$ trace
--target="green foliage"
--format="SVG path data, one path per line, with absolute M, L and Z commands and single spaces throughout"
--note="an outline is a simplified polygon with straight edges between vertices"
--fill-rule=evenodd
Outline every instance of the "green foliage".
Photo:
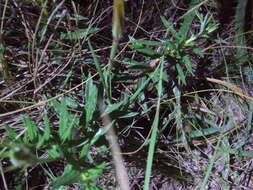
M 212 16 L 208 14 L 204 16 L 197 10 L 190 13 L 184 19 L 183 23 L 178 31 L 174 27 L 172 23 L 163 16 L 161 16 L 161 20 L 163 24 L 167 30 L 164 40 L 161 42 L 157 41 L 143 40 L 137 40 L 131 37 L 130 40 L 131 44 L 129 46 L 130 48 L 148 56 L 152 58 L 160 57 L 164 55 L 167 60 L 173 65 L 176 72 L 179 84 L 187 85 L 186 78 L 189 76 L 194 76 L 193 66 L 193 62 L 189 56 L 188 57 L 190 49 L 192 49 L 192 54 L 198 56 L 203 56 L 196 43 L 198 39 L 205 38 L 210 38 L 210 34 L 215 31 L 218 27 L 218 25 L 214 23 Z M 195 33 L 192 33 L 190 37 L 188 33 L 192 24 L 196 15 L 197 21 L 200 25 L 199 31 Z M 156 52 L 154 49 L 162 49 Z M 171 79 L 176 82 L 175 78 Z
M 85 91 L 85 98 L 86 102 L 85 105 L 86 125 L 93 121 L 93 117 L 94 113 L 97 109 L 98 90 L 96 86 L 94 84 L 92 79 L 88 81 L 87 80 Z
M 25 141 L 27 144 L 30 140 L 30 142 L 34 142 L 36 139 L 38 135 L 38 127 L 32 123 L 32 121 L 28 118 L 25 117 L 23 120 L 24 125 L 26 128 L 27 129 L 25 134 L 26 134 Z
M 88 28 L 86 29 L 80 29 L 76 30 L 73 32 L 69 34 L 70 33 L 64 33 L 62 32 L 60 36 L 60 39 L 65 40 L 75 40 L 73 41 L 80 39 L 81 39 L 81 40 L 86 38 L 88 35 L 96 33 L 96 32 L 100 30 L 97 28 Z
M 44 143 L 45 145 L 45 142 L 49 141 L 50 137 L 51 137 L 50 132 L 50 127 L 49 120 L 47 114 L 45 114 L 44 119 L 45 128 L 44 129 L 44 133 L 43 135 L 39 137 L 39 139 L 38 143 L 36 147 L 38 150 Z
M 144 186 L 144 190 L 148 190 L 149 188 L 150 181 L 151 175 L 151 171 L 154 157 L 156 140 L 157 140 L 158 128 L 160 116 L 160 110 L 161 98 L 163 94 L 163 87 L 162 83 L 163 79 L 164 61 L 164 57 L 163 56 L 160 62 L 160 70 L 159 74 L 160 74 L 159 80 L 157 86 L 158 95 L 156 112 L 154 121 L 152 125 L 152 132 L 150 140 L 149 150 L 147 159 L 147 163 L 146 170 Z
M 4 127 L 7 133 L 8 133 L 8 137 L 13 140 L 15 140 L 16 139 L 18 135 L 12 128 L 5 124 Z
M 16 167 L 23 167 L 25 168 L 37 164 L 50 162 L 65 158 L 68 164 L 65 166 L 65 170 L 63 174 L 52 181 L 51 186 L 55 189 L 78 182 L 84 187 L 91 187 L 94 189 L 102 189 L 93 183 L 93 180 L 97 178 L 102 172 L 104 167 L 103 163 L 98 165 L 94 163 L 95 166 L 92 166 L 93 163 L 88 163 L 85 159 L 89 154 L 89 145 L 86 139 L 76 137 L 76 131 L 79 124 L 79 120 L 76 116 L 69 112 L 69 107 L 76 107 L 76 102 L 69 97 L 62 97 L 60 102 L 54 101 L 50 102 L 50 107 L 54 109 L 57 114 L 58 120 L 58 131 L 53 132 L 52 125 L 46 113 L 44 116 L 44 125 L 39 126 L 35 124 L 28 118 L 24 116 L 23 123 L 25 131 L 23 137 L 19 137 L 13 129 L 7 125 L 4 126 L 9 135 L 10 141 L 6 139 L 4 143 L 8 148 L 4 153 L 1 153 L 1 158 L 10 157 L 11 161 L 15 167 L 6 168 L 6 171 L 16 169 Z M 90 122 L 96 107 L 91 103 L 96 103 L 96 97 L 88 94 L 96 92 L 96 89 L 91 80 L 87 85 L 86 91 L 87 101 L 85 108 L 89 117 L 87 122 Z M 98 132 L 91 140 L 91 144 L 95 143 L 104 133 Z M 42 158 L 38 155 L 48 155 L 47 158 Z
M 51 183 L 51 187 L 54 189 L 58 189 L 64 186 L 70 185 L 76 183 L 82 184 L 80 189 L 86 189 L 84 188 L 97 190 L 101 190 L 104 188 L 99 187 L 95 184 L 93 182 L 94 179 L 98 178 L 101 174 L 104 168 L 104 166 L 105 165 L 101 164 L 96 167 L 85 171 L 84 172 L 74 169 L 72 165 L 66 165 L 63 174 L 59 177 L 58 177 Z
M 99 62 L 97 58 L 96 53 L 95 53 L 91 44 L 89 40 L 88 43 L 90 49 L 92 53 L 92 55 L 94 62 L 95 65 L 100 77 L 100 81 L 102 82 L 103 87 L 105 91 L 106 96 L 107 96 L 110 100 L 111 96 L 110 90 L 107 83 L 106 78 L 108 74 L 107 72 L 102 72 L 101 64 Z
M 152 176 L 163 169 L 153 167 L 156 158 L 161 158 L 156 153 L 163 152 L 165 156 L 170 156 L 171 150 L 179 167 L 178 178 L 186 178 L 183 173 L 189 168 L 180 168 L 185 159 L 189 160 L 195 157 L 190 145 L 197 146 L 196 142 L 207 142 L 214 149 L 209 158 L 203 158 L 203 168 L 198 168 L 204 180 L 200 185 L 202 189 L 206 188 L 209 179 L 216 178 L 212 173 L 217 160 L 221 160 L 226 169 L 230 170 L 230 156 L 234 155 L 241 159 L 245 157 L 252 158 L 252 153 L 241 148 L 249 143 L 252 120 L 252 102 L 247 119 L 247 140 L 236 138 L 230 140 L 225 136 L 235 129 L 239 131 L 241 126 L 235 126 L 236 121 L 235 116 L 227 113 L 225 98 L 221 96 L 222 101 L 218 103 L 198 96 L 198 87 L 192 87 L 192 81 L 197 84 L 199 80 L 203 80 L 209 70 L 203 71 L 203 75 L 199 76 L 198 69 L 202 66 L 198 59 L 204 62 L 212 56 L 212 60 L 217 59 L 216 51 L 203 51 L 203 48 L 211 49 L 215 44 L 208 44 L 213 41 L 221 45 L 229 42 L 225 39 L 213 39 L 213 34 L 219 26 L 215 22 L 213 17 L 198 0 L 192 0 L 186 13 L 178 19 L 171 21 L 165 17 L 175 19 L 174 16 L 160 16 L 161 23 L 154 22 L 166 30 L 156 31 L 155 38 L 137 34 L 130 36 L 124 53 L 115 56 L 120 46 L 119 40 L 123 33 L 124 10 L 123 1 L 113 6 L 117 13 L 114 17 L 113 32 L 113 40 L 110 56 L 103 50 L 109 48 L 107 34 L 101 38 L 101 34 L 107 27 L 100 28 L 105 13 L 97 12 L 95 7 L 92 15 L 85 17 L 78 13 L 80 7 L 75 5 L 75 1 L 71 1 L 71 12 L 62 4 L 58 8 L 60 2 L 44 0 L 33 0 L 39 10 L 34 29 L 24 22 L 26 31 L 29 38 L 27 44 L 21 44 L 21 60 L 28 51 L 28 66 L 30 70 L 29 87 L 32 80 L 36 89 L 34 95 L 40 95 L 33 102 L 41 98 L 41 93 L 46 103 L 35 104 L 35 106 L 45 105 L 43 113 L 38 118 L 22 116 L 21 121 L 17 126 L 11 122 L 0 126 L 0 130 L 4 131 L 4 136 L 2 140 L 0 158 L 11 161 L 12 166 L 3 168 L 3 174 L 14 170 L 20 174 L 31 169 L 42 168 L 51 181 L 49 188 L 60 190 L 77 185 L 81 189 L 91 189 L 98 190 L 103 189 L 97 183 L 105 170 L 110 171 L 112 160 L 108 157 L 112 155 L 105 137 L 110 128 L 115 128 L 124 151 L 133 150 L 127 158 L 133 158 L 134 162 L 139 161 L 135 154 L 139 151 L 142 158 L 147 160 L 145 174 L 144 189 L 149 189 Z M 235 41 L 237 46 L 247 46 L 247 39 L 244 34 L 246 1 L 238 1 L 235 18 L 236 32 Z M 236 55 L 242 66 L 249 61 L 248 51 L 238 47 Z M 64 172 L 60 174 L 50 168 L 50 163 L 63 163 Z M 6 57 L 4 43 L 0 42 L 0 63 L 2 67 Z M 16 188 L 21 190 L 27 181 L 15 177 L 18 182 Z M 250 72 L 251 66 L 242 71 L 249 79 L 253 78 Z M 94 6 L 99 8 L 101 1 L 96 1 L 89 5 L 87 12 Z M 225 71 L 217 66 L 218 76 L 225 76 Z M 7 100 L 0 106 L 5 109 L 5 102 L 17 103 L 23 101 Z M 229 172 L 222 172 L 222 177 L 227 181 Z M 103 123 L 103 117 L 108 117 L 111 123 Z M 209 75 L 216 76 L 216 70 L 210 67 L 215 72 Z M 239 102 L 244 104 L 246 100 L 239 99 Z M 164 138 L 167 131 L 173 132 Z M 223 58 L 225 63 L 227 58 L 224 52 Z M 248 112 L 248 107 L 244 106 L 244 112 Z M 176 148 L 183 148 L 187 151 L 180 151 Z M 136 29 L 140 29 L 141 19 Z M 212 97 L 214 93 L 205 93 Z M 21 73 L 27 68 L 20 68 Z M 55 12 L 51 15 L 51 7 Z M 108 65 L 104 64 L 108 58 Z M 99 19 L 94 18 L 99 14 Z M 237 98 L 227 97 L 233 100 Z

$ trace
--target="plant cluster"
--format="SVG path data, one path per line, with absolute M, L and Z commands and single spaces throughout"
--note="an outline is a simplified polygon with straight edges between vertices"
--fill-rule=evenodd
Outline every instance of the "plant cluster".
M 28 1 L 0 1 L 2 16 L 0 28 L 0 86 L 0 133 L 1 137 L 0 154 L 1 163 L 0 170 L 3 181 L 0 185 L 4 188 L 29 189 L 39 189 L 43 185 L 45 189 L 104 189 L 120 187 L 126 189 L 136 189 L 173 188 L 173 183 L 168 184 L 168 180 L 172 178 L 185 189 L 228 188 L 252 186 L 250 171 L 240 172 L 253 156 L 251 152 L 252 146 L 252 136 L 251 131 L 253 107 L 251 90 L 248 86 L 252 84 L 252 68 L 250 64 L 252 58 L 248 52 L 249 36 L 253 31 L 245 31 L 247 10 L 247 1 L 238 1 L 235 13 L 232 38 L 220 39 L 219 34 L 226 31 L 220 30 L 219 20 L 213 8 L 206 1 L 192 0 L 184 6 L 180 0 L 173 3 L 160 0 L 155 3 L 156 9 L 144 9 L 145 5 L 150 7 L 151 2 L 133 2 L 132 7 L 140 7 L 138 20 L 133 35 L 129 32 L 130 20 L 132 13 L 128 13 L 129 3 L 121 0 L 114 0 L 112 8 L 109 1 L 94 1 L 84 5 L 73 1 L 51 1 L 46 0 Z M 158 28 L 146 32 L 142 15 L 156 14 L 147 23 L 153 23 Z M 39 170 L 45 177 L 44 184 L 37 183 L 33 172 Z M 128 169 L 128 179 L 119 180 Z M 166 183 L 154 182 L 166 178 Z M 26 177 L 15 176 L 15 171 Z M 169 8 L 161 7 L 166 2 Z M 218 180 L 221 185 L 214 187 Z M 173 172 L 164 171 L 163 167 Z M 109 178 L 106 174 L 116 176 Z M 61 165 L 55 170 L 57 164 Z M 114 167 L 116 172 L 111 172 Z

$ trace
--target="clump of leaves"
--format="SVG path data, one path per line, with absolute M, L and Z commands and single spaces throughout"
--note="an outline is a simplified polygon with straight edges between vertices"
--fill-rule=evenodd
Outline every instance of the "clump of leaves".
M 25 117 L 23 119 L 23 135 L 18 135 L 12 127 L 5 125 L 4 128 L 8 134 L 8 138 L 5 139 L 1 147 L 2 147 L 1 158 L 10 157 L 13 166 L 4 169 L 5 172 L 11 171 L 18 168 L 25 168 L 36 165 L 59 160 L 62 159 L 66 160 L 66 163 L 64 171 L 62 175 L 56 178 L 50 179 L 52 180 L 51 185 L 54 189 L 60 188 L 62 186 L 70 185 L 74 183 L 79 183 L 83 189 L 90 187 L 97 189 L 102 189 L 95 184 L 93 180 L 100 176 L 105 166 L 103 162 L 99 164 L 88 158 L 90 153 L 89 150 L 90 145 L 104 134 L 99 133 L 88 140 L 84 137 L 77 137 L 77 131 L 79 127 L 79 118 L 69 112 L 70 106 L 74 107 L 78 104 L 69 97 L 62 97 L 60 102 L 55 100 L 50 103 L 50 107 L 54 109 L 57 114 L 58 122 L 58 131 L 53 130 L 52 126 L 46 113 L 44 116 L 44 125 L 38 125 L 32 122 L 29 118 Z M 93 107 L 87 103 L 85 107 L 88 117 L 86 121 L 89 122 L 91 117 L 93 117 L 94 109 L 96 106 L 96 101 Z M 91 91 L 93 87 L 86 87 Z M 92 85 L 92 83 L 88 83 L 88 85 Z

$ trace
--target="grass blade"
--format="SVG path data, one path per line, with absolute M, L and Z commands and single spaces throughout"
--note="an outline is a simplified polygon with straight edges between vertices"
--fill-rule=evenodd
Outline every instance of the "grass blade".
M 180 40 L 181 42 L 185 41 L 191 25 L 193 20 L 195 16 L 195 12 L 190 12 L 184 19 L 182 26 L 181 25 L 179 32 L 177 33 L 181 36 L 181 40 Z M 195 4 L 196 6 L 197 0 L 192 0 L 192 1 L 189 8 L 190 8 L 190 9 L 194 7 Z
M 160 106 L 161 99 L 162 93 L 162 77 L 164 61 L 164 57 L 162 57 L 160 61 L 160 75 L 158 85 L 158 94 L 157 107 L 154 122 L 153 121 L 152 133 L 151 135 L 149 149 L 147 163 L 145 177 L 144 186 L 144 190 L 148 190 L 149 188 L 150 178 L 151 174 L 152 166 L 154 155 L 156 140 L 158 129 L 159 120 Z
M 90 41 L 88 39 L 88 45 L 92 53 L 93 58 L 95 65 L 100 77 L 100 79 L 105 90 L 105 92 L 108 98 L 109 96 L 110 98 L 110 95 L 108 87 L 106 84 L 106 81 L 104 76 L 102 70 L 101 66 L 98 60 L 94 50 L 92 46 Z

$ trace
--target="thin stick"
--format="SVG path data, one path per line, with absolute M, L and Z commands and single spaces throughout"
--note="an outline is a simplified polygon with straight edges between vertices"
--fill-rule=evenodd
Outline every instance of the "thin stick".
M 0 170 L 2 178 L 4 185 L 5 190 L 8 190 L 8 188 L 4 174 L 2 166 L 2 162 L 0 160 Z
M 111 120 L 108 115 L 106 115 L 102 117 L 102 121 L 105 127 L 108 127 L 108 129 L 106 133 L 106 136 L 110 146 L 113 159 L 113 162 L 115 167 L 117 180 L 119 184 L 121 190 L 130 190 L 130 186 L 127 170 L 124 165 L 123 157 L 122 157 L 120 148 L 118 143 L 117 142 L 117 138 L 113 129 L 113 123 L 115 122 L 111 121 Z M 99 106 L 99 110 L 100 108 L 101 116 L 104 112 L 104 105 L 101 99 Z

